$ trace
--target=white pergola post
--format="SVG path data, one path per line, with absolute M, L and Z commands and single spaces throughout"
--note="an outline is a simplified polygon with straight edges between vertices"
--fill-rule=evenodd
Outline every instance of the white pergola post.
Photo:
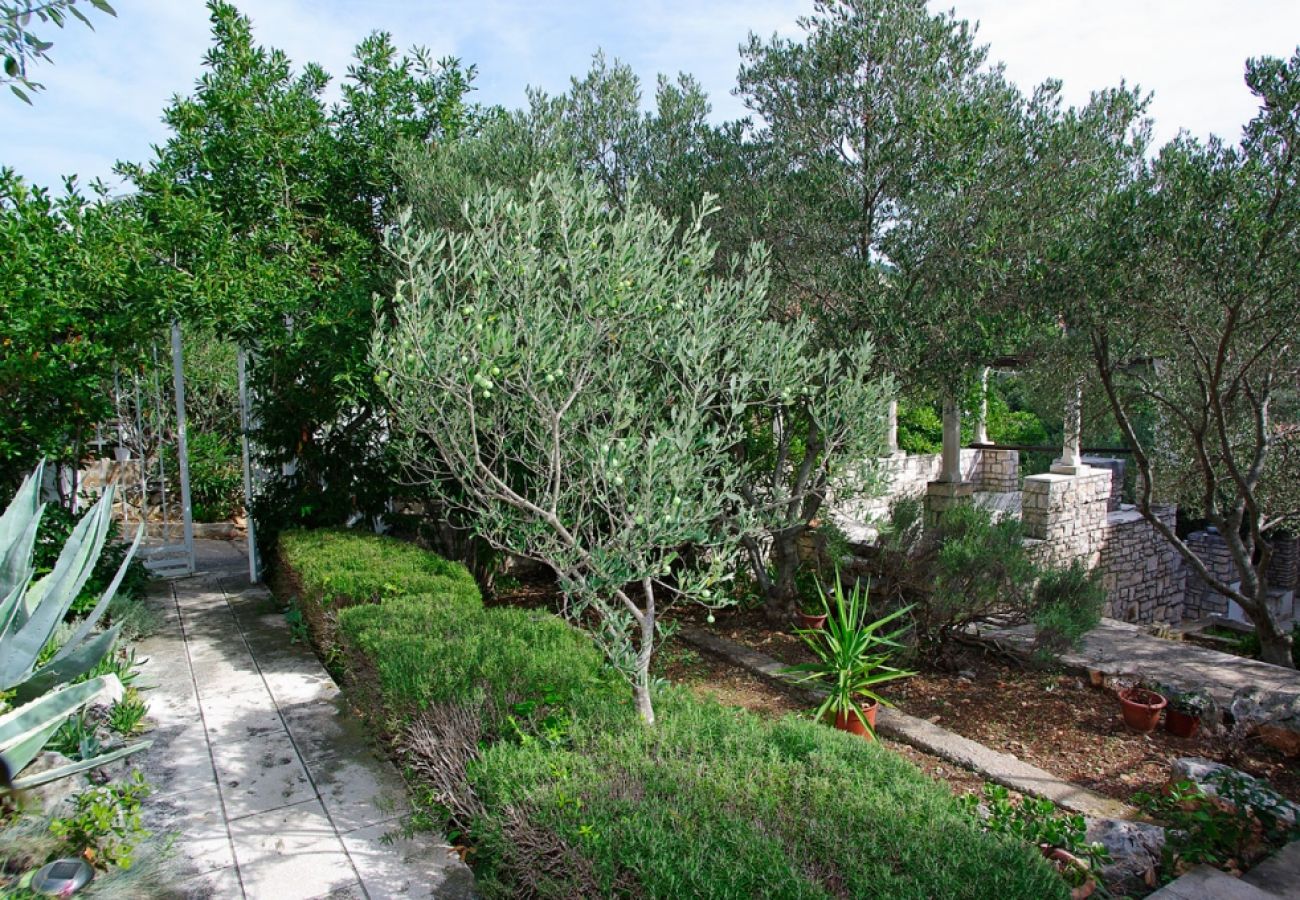
M 1068 390 L 1064 417 L 1062 457 L 1052 466 L 1052 471 L 1061 474 L 1078 474 L 1087 467 L 1083 466 L 1081 442 L 1082 426 L 1082 396 L 1083 384 L 1081 379 L 1074 382 Z
M 887 409 L 887 421 L 886 450 L 889 455 L 894 455 L 899 452 L 898 441 L 898 407 L 897 400 L 890 400 Z
M 990 366 L 982 368 L 979 406 L 976 420 L 974 424 L 974 443 L 981 444 L 989 443 L 987 429 L 988 407 L 988 386 L 990 374 Z
M 256 584 L 260 577 L 260 561 L 258 557 L 253 510 L 253 488 L 249 434 L 251 427 L 251 411 L 249 401 L 247 378 L 247 358 L 245 349 L 241 346 L 237 350 L 237 368 L 241 431 L 241 442 L 246 531 L 250 582 Z
M 177 422 L 177 447 L 182 508 L 182 522 L 184 546 L 189 569 L 192 573 L 195 567 L 194 538 L 190 483 L 186 410 L 185 403 L 185 380 L 183 368 L 182 334 L 179 322 L 173 321 L 171 329 L 173 376 Z
M 943 426 L 942 441 L 942 472 L 940 480 L 949 483 L 958 483 L 963 482 L 960 457 L 961 445 L 961 416 L 960 407 L 955 396 L 950 394 L 944 396 L 942 422 Z

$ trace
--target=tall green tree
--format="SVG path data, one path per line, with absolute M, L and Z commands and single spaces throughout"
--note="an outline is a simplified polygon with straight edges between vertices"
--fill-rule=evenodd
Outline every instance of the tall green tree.
M 295 71 L 285 53 L 256 44 L 250 21 L 227 2 L 210 2 L 214 44 L 204 59 L 205 71 L 191 95 L 176 98 L 163 116 L 173 134 L 149 164 L 122 166 L 138 188 L 141 206 L 167 247 L 157 261 L 175 274 L 174 292 L 183 302 L 185 316 L 241 341 L 253 350 L 252 380 L 256 426 L 254 438 L 273 477 L 257 507 L 264 525 L 286 520 L 335 524 L 356 513 L 378 515 L 391 497 L 390 469 L 384 448 L 382 411 L 365 350 L 373 320 L 372 296 L 385 290 L 389 274 L 380 235 L 394 202 L 391 153 L 400 141 L 452 141 L 475 115 L 465 100 L 474 72 L 451 59 L 435 64 L 424 51 L 399 56 L 387 34 L 377 33 L 362 42 L 333 109 L 323 99 L 329 76 L 314 63 Z
M 408 218 L 393 247 L 403 264 L 394 325 L 376 335 L 375 350 L 405 473 L 471 514 L 481 535 L 500 549 L 542 561 L 557 573 L 575 619 L 594 614 L 598 641 L 632 684 L 642 717 L 654 722 L 649 671 L 660 612 L 680 599 L 716 605 L 740 545 L 761 533 L 766 512 L 789 499 L 777 484 L 761 497 L 750 492 L 761 479 L 748 469 L 770 463 L 761 453 L 735 455 L 759 422 L 780 429 L 790 420 L 763 421 L 809 389 L 809 369 L 835 367 L 816 347 L 808 320 L 770 321 L 762 250 L 729 276 L 714 274 L 716 248 L 703 228 L 703 208 L 685 223 L 669 220 L 639 197 L 634 183 L 616 204 L 606 186 L 589 172 L 538 175 L 523 192 L 499 187 L 466 201 L 463 227 L 426 232 Z M 850 377 L 830 390 L 868 396 L 871 389 Z M 838 400 L 819 398 L 808 406 L 814 416 Z M 803 468 L 812 470 L 819 454 L 809 448 Z
M 1094 179 L 1090 217 L 1068 216 L 1060 233 L 1070 244 L 1055 253 L 1060 288 L 1075 297 L 1065 318 L 1075 337 L 1069 345 L 1091 366 L 1139 469 L 1137 507 L 1207 585 L 1240 605 L 1256 627 L 1265 661 L 1290 667 L 1292 638 L 1279 622 L 1268 574 L 1276 537 L 1300 522 L 1300 285 L 1300 51 L 1289 60 L 1262 57 L 1246 64 L 1246 81 L 1261 105 L 1236 146 L 1213 137 L 1206 144 L 1184 135 L 1167 144 L 1153 160 L 1111 164 L 1115 177 Z M 1203 517 L 1224 539 L 1234 565 L 1234 576 L 1225 579 L 1210 571 L 1183 538 L 1153 512 L 1158 502 L 1176 501 L 1193 517 Z M 1150 411 L 1156 427 L 1145 435 L 1136 420 Z M 1114 142 L 1104 138 L 1084 145 L 1103 148 Z
M 0 170 L 0 316 L 6 325 L 0 340 L 0 485 L 11 491 L 44 458 L 76 472 L 98 425 L 113 415 L 113 375 L 144 363 L 144 352 L 165 322 L 156 274 L 149 262 L 151 239 L 134 201 L 109 198 L 98 186 L 88 198 L 69 180 L 64 196 L 56 198 L 43 188 L 29 186 L 10 169 Z M 70 505 L 76 494 L 75 481 L 62 502 Z
M 750 173 L 758 188 L 756 210 L 748 218 L 771 247 L 786 309 L 805 310 L 822 318 L 830 336 L 866 331 L 874 336 L 883 364 L 913 385 L 931 384 L 957 396 L 972 369 L 1010 350 L 1026 327 L 1014 298 L 1024 272 L 1016 244 L 1026 226 L 1019 185 L 1033 165 L 1030 136 L 1037 120 L 1036 107 L 1051 103 L 1056 86 L 1048 84 L 1027 101 L 989 61 L 971 26 L 948 12 L 932 14 L 923 0 L 819 0 L 812 15 L 800 18 L 801 39 L 751 37 L 743 49 L 738 92 L 762 125 L 753 131 Z
M 653 109 L 644 111 L 641 82 L 629 66 L 597 54 L 587 75 L 572 80 L 569 92 L 555 97 L 532 91 L 527 110 L 497 113 L 476 138 L 406 153 L 401 166 L 416 220 L 428 227 L 465 228 L 460 209 L 464 197 L 491 185 L 510 187 L 522 196 L 537 173 L 568 171 L 591 177 L 604 188 L 608 200 L 620 206 L 631 193 L 683 227 L 693 222 L 693 207 L 710 187 L 736 188 L 743 171 L 741 133 L 736 127 L 715 128 L 708 123 L 709 100 L 690 76 L 658 80 Z M 810 351 L 777 372 L 774 362 L 764 364 L 773 385 L 764 404 L 752 404 L 747 438 L 733 447 L 738 494 L 747 514 L 765 528 L 744 538 L 745 555 L 772 619 L 785 621 L 795 600 L 799 539 L 823 508 L 832 486 L 840 499 L 848 499 L 873 485 L 866 459 L 883 451 L 889 380 L 873 376 L 874 354 L 869 337 L 859 333 L 841 345 Z M 745 257 L 747 232 L 730 225 L 741 207 L 721 208 L 710 222 L 719 226 L 721 249 L 710 258 L 716 271 L 723 274 Z

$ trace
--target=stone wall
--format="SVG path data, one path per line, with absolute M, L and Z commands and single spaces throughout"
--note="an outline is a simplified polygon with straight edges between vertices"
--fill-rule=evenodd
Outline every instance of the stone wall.
M 1186 616 L 1185 606 L 1187 573 L 1184 561 L 1178 550 L 1153 528 L 1135 508 L 1124 508 L 1108 515 L 1100 562 L 1107 594 L 1106 616 L 1128 622 L 1158 622 L 1177 623 Z M 1171 528 L 1174 524 L 1177 508 L 1170 506 L 1156 510 L 1157 516 Z
M 1185 542 L 1215 578 L 1232 585 L 1238 580 L 1235 563 L 1232 559 L 1226 543 L 1217 531 L 1206 530 L 1193 533 L 1185 538 Z M 1227 616 L 1229 612 L 1229 600 L 1209 586 L 1195 570 L 1188 570 L 1185 605 L 1185 616 L 1191 620 L 1213 616 Z
M 858 501 L 841 510 L 860 522 L 866 522 L 886 516 L 891 500 L 899 496 L 924 497 L 929 483 L 940 478 L 942 471 L 942 454 L 899 454 L 875 461 L 883 482 L 883 490 L 880 496 Z M 1011 492 L 1019 489 L 1019 455 L 1017 451 L 977 449 L 964 449 L 960 452 L 962 479 L 975 484 L 975 490 L 994 492 Z
M 1108 596 L 1104 615 L 1130 622 L 1179 622 L 1183 616 L 1186 575 L 1181 555 L 1133 508 L 1109 509 L 1113 483 L 1111 469 L 1099 469 L 1082 474 L 1048 474 L 1026 477 L 1022 497 L 1022 519 L 1037 562 L 1062 567 L 1080 559 L 1090 568 L 1099 569 Z M 1158 514 L 1171 525 L 1176 511 L 1171 507 Z
M 1120 508 L 1125 478 L 1126 461 L 1118 458 L 1093 456 L 1083 456 L 1081 460 L 1084 464 L 1094 468 L 1107 469 L 1111 474 L 1111 491 L 1108 503 L 1108 509 L 1113 512 Z

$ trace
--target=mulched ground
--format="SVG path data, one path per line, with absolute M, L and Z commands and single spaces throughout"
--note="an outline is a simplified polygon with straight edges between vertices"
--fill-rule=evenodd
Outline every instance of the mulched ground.
M 751 674 L 707 654 L 702 653 L 674 638 L 659 648 L 654 666 L 654 674 L 687 687 L 701 696 L 712 696 L 721 703 L 744 708 L 759 715 L 775 718 L 791 714 L 808 716 L 812 710 L 809 705 L 769 680 Z M 945 782 L 956 795 L 979 791 L 985 782 L 977 775 L 903 743 L 882 739 L 884 746 L 908 759 L 930 776 Z
M 1027 671 L 987 657 L 960 674 L 928 671 L 887 687 L 882 693 L 906 713 L 926 719 L 1000 751 L 1010 753 L 1067 780 L 1117 799 L 1128 800 L 1135 792 L 1156 790 L 1167 781 L 1170 761 L 1178 757 L 1197 756 L 1222 762 L 1264 779 L 1287 798 L 1300 803 L 1300 760 L 1292 760 L 1253 739 L 1238 742 L 1204 733 L 1190 739 L 1178 738 L 1160 729 L 1148 736 L 1134 733 L 1121 722 L 1118 702 L 1112 693 L 1073 676 Z M 757 612 L 741 612 L 718 617 L 715 627 L 720 634 L 786 662 L 803 662 L 812 657 L 796 635 L 771 629 Z
M 1160 730 L 1147 737 L 1124 727 L 1115 695 L 1072 676 L 1029 671 L 989 658 L 973 663 L 963 674 L 929 671 L 886 687 L 881 693 L 905 712 L 935 722 L 969 738 L 1032 763 L 1060 777 L 1126 802 L 1138 791 L 1154 791 L 1167 781 L 1169 761 L 1180 756 L 1198 756 L 1225 763 L 1264 779 L 1287 798 L 1300 803 L 1300 760 L 1291 760 L 1252 739 L 1240 743 L 1207 734 L 1183 740 Z M 810 713 L 807 704 L 775 684 L 672 640 L 657 650 L 656 674 L 765 716 Z M 801 640 L 789 631 L 772 629 L 759 611 L 727 610 L 707 625 L 702 610 L 682 610 L 677 617 L 792 664 L 812 658 Z M 905 745 L 886 740 L 886 745 L 908 758 L 933 777 L 944 779 L 958 794 L 978 790 L 983 781 L 974 774 Z M 553 584 L 541 579 L 512 585 L 488 604 L 556 608 L 559 599 Z

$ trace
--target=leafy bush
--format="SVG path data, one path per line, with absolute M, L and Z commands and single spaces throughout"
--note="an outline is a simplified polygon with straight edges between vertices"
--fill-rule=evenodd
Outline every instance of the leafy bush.
M 804 897 L 1064 897 L 1064 885 L 1034 851 L 1012 841 L 980 833 L 943 787 L 883 748 L 803 720 L 768 721 L 671 688 L 658 691 L 660 715 L 654 728 L 643 727 L 619 681 L 589 638 L 548 613 L 507 608 L 483 609 L 465 570 L 440 574 L 443 589 L 403 596 L 399 586 L 428 580 L 427 571 L 451 565 L 389 540 L 358 533 L 286 533 L 281 562 L 305 568 L 290 579 L 332 603 L 351 674 L 374 682 L 386 724 L 397 727 L 410 772 L 422 779 L 422 823 L 449 829 L 470 844 L 480 890 L 485 896 Z M 338 588 L 345 581 L 366 593 L 348 598 Z M 357 560 L 382 572 L 366 576 Z
M 1021 521 L 1010 517 L 995 518 L 992 512 L 970 503 L 945 511 L 931 530 L 923 529 L 920 501 L 895 501 L 877 543 L 879 566 L 890 602 L 913 603 L 914 646 L 920 655 L 934 661 L 945 655 L 954 635 L 971 626 L 997 618 L 1015 622 L 1032 622 L 1039 628 L 1038 649 L 1043 661 L 1074 645 L 1098 622 L 1106 598 L 1098 576 L 1079 563 L 1060 569 L 1036 565 L 1026 549 Z
M 1269 853 L 1300 837 L 1300 825 L 1283 819 L 1278 795 L 1256 780 L 1239 772 L 1223 771 L 1212 775 L 1215 796 L 1211 796 L 1196 782 L 1180 781 L 1167 786 L 1160 794 L 1138 793 L 1132 800 L 1146 812 L 1169 827 L 1169 839 L 1164 848 L 1163 874 L 1167 879 L 1175 877 L 1192 866 L 1203 863 L 1234 870 L 1247 868 Z
M 102 868 L 112 866 L 126 869 L 131 866 L 136 845 L 151 833 L 144 826 L 141 811 L 142 800 L 152 791 L 138 770 L 128 782 L 92 787 L 78 794 L 73 800 L 74 812 L 69 816 L 52 820 L 50 828 L 52 834 L 62 840 L 75 855 L 85 855 Z
M 1099 624 L 1106 597 L 1099 575 L 1077 560 L 1064 568 L 1040 568 L 1038 581 L 1034 589 L 1029 617 L 1037 629 L 1036 643 L 1040 651 L 1050 657 L 1077 645 L 1084 635 Z
M 1063 850 L 1075 857 L 1079 864 L 1063 868 L 1063 874 L 1072 885 L 1081 885 L 1090 875 L 1095 877 L 1102 865 L 1110 861 L 1110 855 L 1103 844 L 1088 842 L 1086 838 L 1087 824 L 1085 816 L 1060 812 L 1052 801 L 1042 798 L 1025 797 L 1018 803 L 1013 803 L 1006 787 L 985 784 L 981 795 L 967 794 L 960 798 L 965 809 L 989 831 L 1012 836 L 1031 846 L 1045 846 Z
M 243 476 L 239 449 L 226 437 L 209 432 L 195 431 L 190 434 L 188 444 L 191 497 L 194 520 L 202 522 L 220 522 L 228 520 L 243 508 Z M 167 469 L 178 480 L 178 465 L 175 459 L 176 450 L 173 445 L 169 450 L 173 457 Z M 179 492 L 179 481 L 172 488 Z

